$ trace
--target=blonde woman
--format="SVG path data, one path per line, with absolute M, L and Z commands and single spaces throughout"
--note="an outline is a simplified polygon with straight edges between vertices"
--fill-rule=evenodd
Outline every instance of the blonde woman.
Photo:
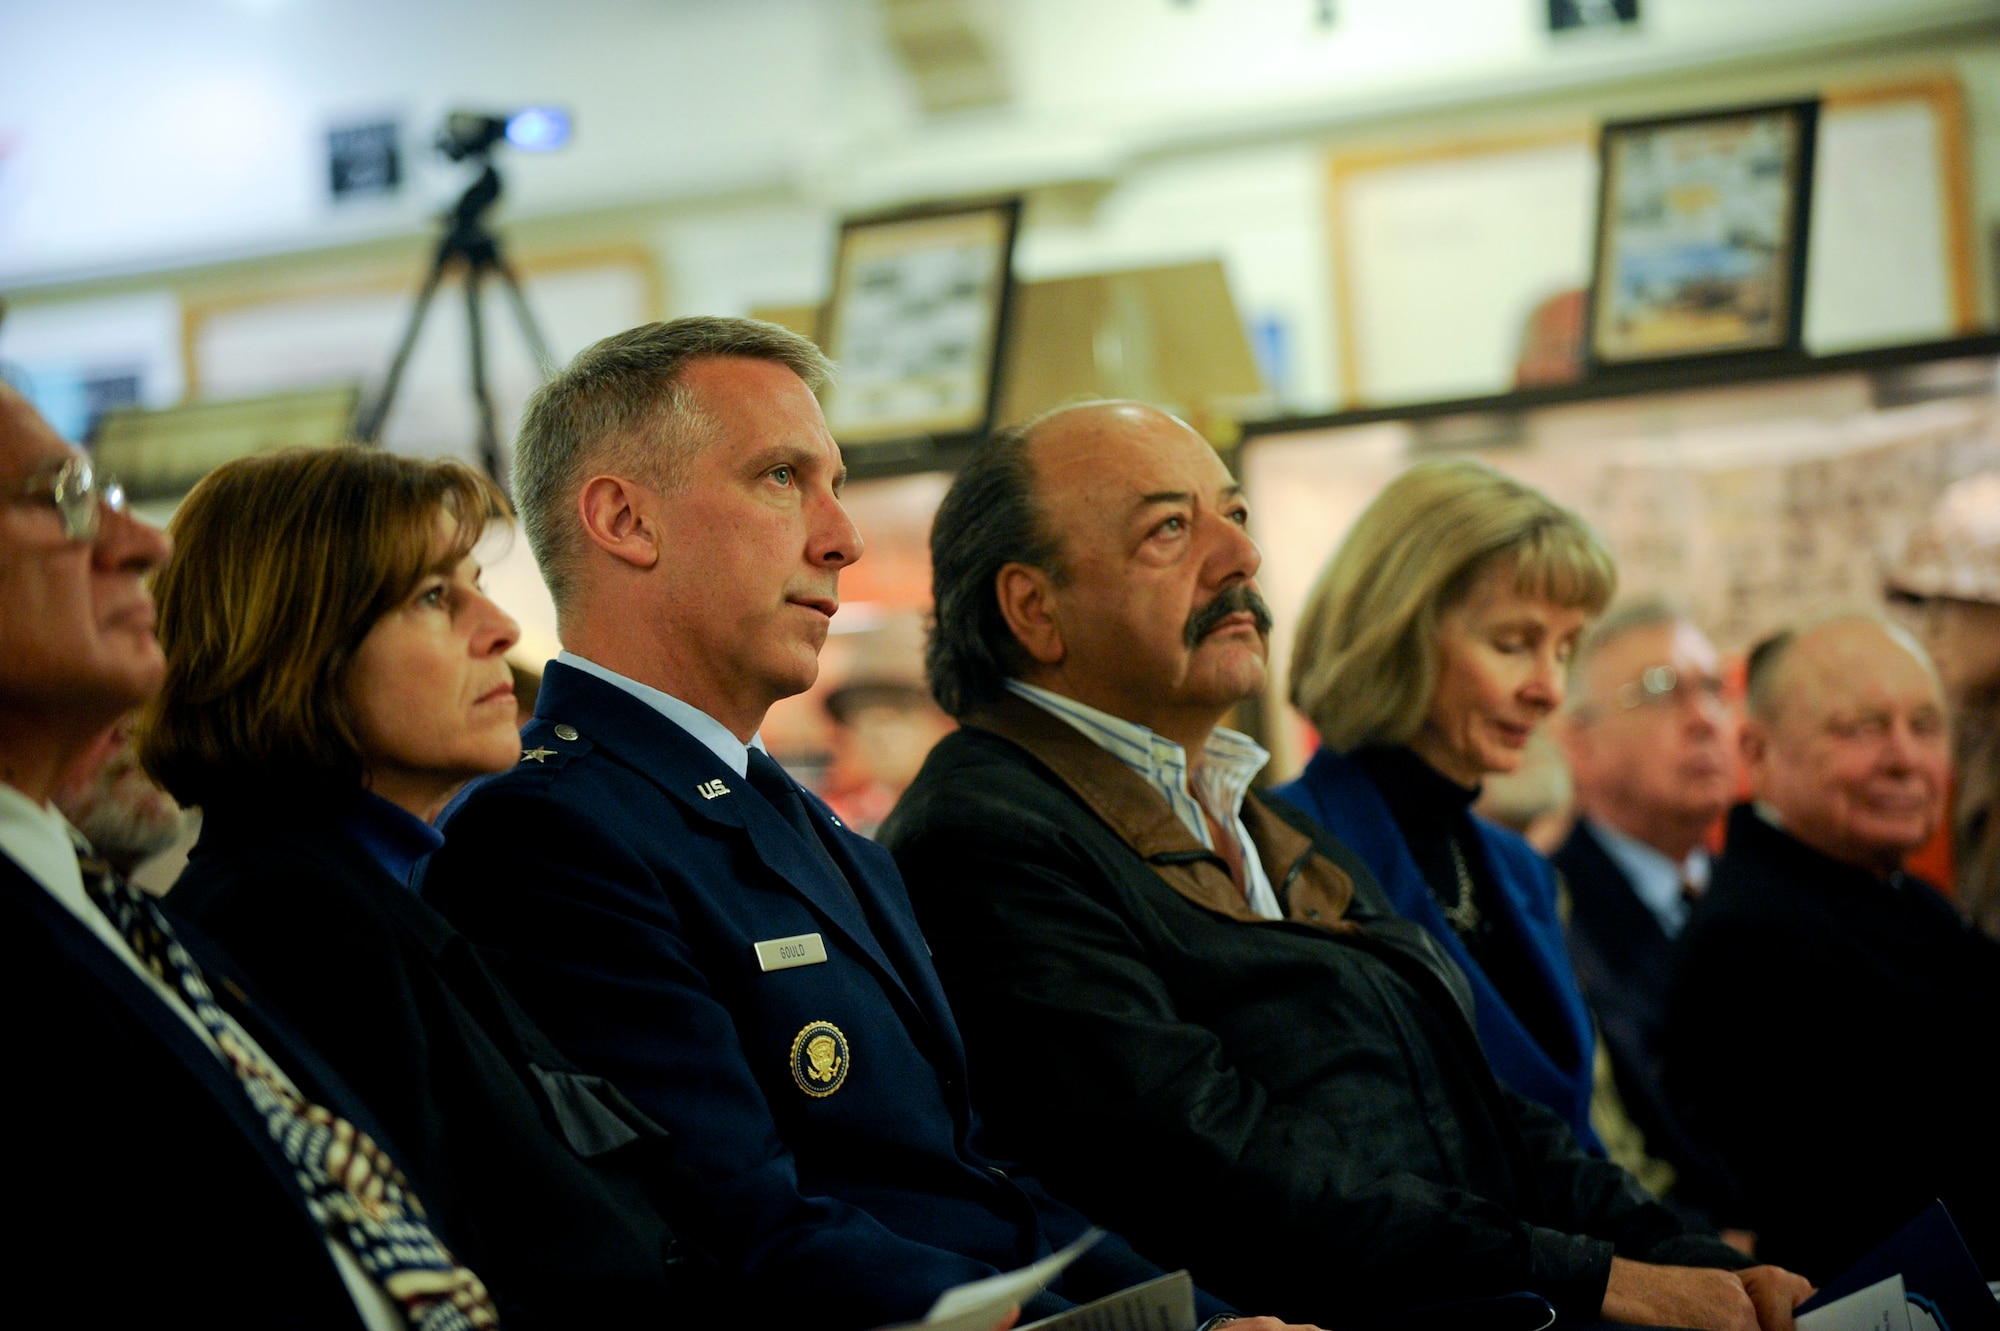
M 1568 660 L 1583 629 L 1610 602 L 1616 566 L 1603 542 L 1580 518 L 1533 488 L 1474 460 L 1452 459 L 1422 463 L 1397 476 L 1365 511 L 1319 578 L 1306 607 L 1291 666 L 1291 700 L 1318 728 L 1323 745 L 1299 779 L 1275 792 L 1312 814 L 1367 862 L 1400 913 L 1428 930 L 1472 981 L 1479 1035 L 1496 1075 L 1512 1089 L 1558 1112 L 1587 1147 L 1602 1151 L 1589 1123 L 1594 1035 L 1556 916 L 1554 869 L 1524 839 L 1470 812 L 1484 778 L 1518 769 L 1530 737 L 1563 700 Z

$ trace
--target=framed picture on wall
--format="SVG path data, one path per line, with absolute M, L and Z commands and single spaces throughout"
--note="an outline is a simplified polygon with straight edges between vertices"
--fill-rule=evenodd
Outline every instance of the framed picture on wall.
M 830 430 L 843 447 L 865 450 L 900 442 L 977 438 L 990 427 L 998 396 L 1001 352 L 1012 289 L 1011 255 L 1020 212 L 1019 198 L 978 204 L 934 206 L 850 220 L 841 227 L 832 294 L 822 326 L 822 344 L 841 370 L 824 404 Z
M 1592 361 L 1603 368 L 1708 355 L 1793 350 L 1800 345 L 1807 235 L 1818 103 L 1806 101 L 1606 125 L 1602 131 L 1600 201 L 1588 341 Z

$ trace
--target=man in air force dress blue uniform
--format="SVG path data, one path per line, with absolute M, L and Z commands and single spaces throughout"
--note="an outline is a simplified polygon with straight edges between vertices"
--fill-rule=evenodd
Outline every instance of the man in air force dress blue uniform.
M 762 1319 L 837 1329 L 919 1317 L 945 1288 L 1034 1260 L 1084 1231 L 1086 1219 L 980 1155 L 961 1042 L 892 860 L 790 781 L 755 737 L 770 704 L 810 686 L 837 601 L 837 575 L 863 547 L 837 496 L 844 472 L 812 392 L 826 366 L 811 344 L 766 324 L 693 318 L 619 334 L 586 352 L 530 404 L 517 451 L 515 486 L 524 524 L 554 595 L 565 652 L 548 668 L 518 768 L 474 789 L 447 822 L 447 844 L 428 870 L 425 893 L 473 938 L 495 950 L 511 988 L 568 1053 L 667 1126 L 701 1185 L 700 1213 L 676 1222 L 743 1278 L 742 1305 Z M 1108 1237 L 1024 1312 L 1024 1320 L 1159 1274 L 1119 1239 Z

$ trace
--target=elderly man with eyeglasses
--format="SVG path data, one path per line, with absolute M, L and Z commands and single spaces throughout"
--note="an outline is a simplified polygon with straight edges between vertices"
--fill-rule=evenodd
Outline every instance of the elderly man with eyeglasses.
M 114 722 L 157 690 L 165 667 L 144 578 L 167 557 L 167 538 L 126 512 L 121 491 L 60 439 L 19 394 L 0 383 L 0 940 L 0 1012 L 7 1014 L 10 1079 L 0 1110 L 12 1195 L 28 1200 L 29 1223 L 16 1226 L 6 1265 L 26 1303 L 35 1288 L 66 1306 L 63 1320 L 101 1326 L 178 1325 L 371 1331 L 497 1326 L 498 1310 L 479 1279 L 455 1261 L 369 1113 L 310 1049 L 251 998 L 228 958 L 194 928 L 174 922 L 114 875 L 50 803 L 59 783 Z
M 1621 1102 L 1644 1135 L 1647 1153 L 1673 1167 L 1666 1199 L 1691 1218 L 1724 1225 L 1740 1217 L 1724 1176 L 1679 1123 L 1662 1086 L 1661 1045 L 1674 943 L 1711 875 L 1706 838 L 1735 794 L 1735 722 L 1723 699 L 1718 653 L 1696 625 L 1663 599 L 1645 599 L 1616 607 L 1587 634 L 1573 661 L 1569 699 L 1553 730 L 1572 768 L 1579 817 L 1571 836 L 1553 858 L 1569 890 L 1568 940 L 1579 982 L 1599 1024 Z

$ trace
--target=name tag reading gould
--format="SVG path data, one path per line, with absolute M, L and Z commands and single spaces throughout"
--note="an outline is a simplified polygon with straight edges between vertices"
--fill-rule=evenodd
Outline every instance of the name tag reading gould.
M 753 946 L 762 972 L 770 972 L 802 966 L 823 963 L 828 959 L 822 936 L 818 933 L 801 935 L 758 942 Z

